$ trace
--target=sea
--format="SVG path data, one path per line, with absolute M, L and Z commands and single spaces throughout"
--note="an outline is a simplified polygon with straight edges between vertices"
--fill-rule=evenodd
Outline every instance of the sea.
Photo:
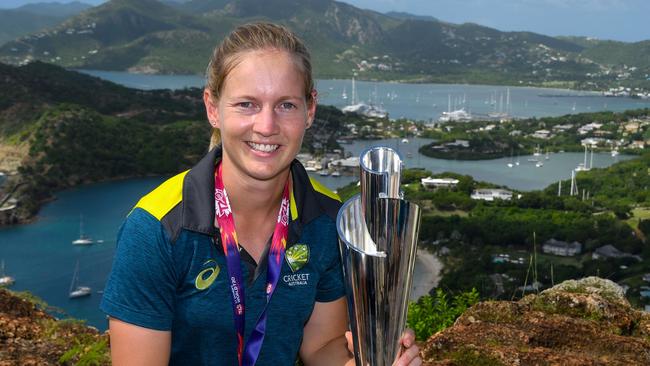
M 569 114 L 602 111 L 620 111 L 650 107 L 650 99 L 645 99 L 626 97 L 605 97 L 601 92 L 577 91 L 558 89 L 515 86 L 466 85 L 462 84 L 411 84 L 391 82 L 354 81 L 354 97 L 352 92 L 353 84 L 352 80 L 316 80 L 319 104 L 331 105 L 341 108 L 354 102 L 363 102 L 379 106 L 387 111 L 391 119 L 405 118 L 426 121 L 437 121 L 444 111 L 463 108 L 477 117 L 486 116 L 492 112 L 506 113 L 515 118 L 558 116 Z M 129 87 L 146 90 L 157 89 L 179 89 L 205 86 L 205 78 L 195 75 L 150 75 L 121 72 L 90 70 L 76 70 Z
M 28 291 L 44 300 L 53 307 L 52 313 L 58 317 L 72 317 L 84 320 L 102 331 L 108 327 L 106 317 L 98 308 L 104 286 L 112 264 L 117 232 L 124 219 L 137 200 L 167 178 L 162 176 L 100 183 L 82 186 L 56 193 L 56 199 L 43 207 L 33 223 L 0 229 L 0 260 L 4 260 L 6 273 L 17 279 L 11 290 Z M 540 168 L 528 161 L 532 156 L 518 156 L 482 161 L 464 161 L 433 159 L 419 154 L 417 148 L 433 140 L 414 138 L 405 141 L 397 139 L 358 141 L 343 147 L 355 156 L 370 146 L 388 146 L 394 149 L 403 157 L 406 167 L 417 167 L 427 169 L 433 173 L 452 172 L 471 175 L 478 180 L 487 181 L 521 191 L 540 189 L 561 180 L 570 179 L 571 170 L 584 161 L 583 153 L 551 153 Z M 420 120 L 437 119 L 443 104 L 454 98 L 463 98 L 475 113 L 486 113 L 493 107 L 490 100 L 501 99 L 498 93 L 508 93 L 506 87 L 457 85 L 411 84 L 356 82 L 355 88 L 361 96 L 365 94 L 383 104 L 392 117 L 401 116 Z M 650 106 L 648 101 L 629 98 L 609 98 L 591 93 L 580 93 L 564 90 L 510 87 L 511 113 L 522 117 L 535 116 L 539 117 L 579 112 L 605 110 L 619 111 Z M 166 76 L 136 75 L 116 72 L 90 71 L 88 73 L 128 86 L 142 89 L 195 87 L 204 85 L 202 79 L 196 76 Z M 341 98 L 342 92 L 351 93 L 351 82 L 347 80 L 319 80 L 320 103 L 343 106 L 350 102 Z M 90 286 L 93 292 L 88 297 L 68 299 L 76 264 L 79 268 L 77 285 Z M 356 177 L 349 176 L 333 177 L 314 174 L 315 178 L 333 190 L 355 181 Z M 619 155 L 614 157 L 607 153 L 593 153 L 593 167 L 605 167 L 634 156 Z M 79 238 L 83 222 L 83 233 L 95 240 L 94 244 L 86 246 L 72 245 L 72 241 Z M 428 273 L 417 262 L 413 281 Z M 517 161 L 521 164 L 509 168 L 506 164 Z

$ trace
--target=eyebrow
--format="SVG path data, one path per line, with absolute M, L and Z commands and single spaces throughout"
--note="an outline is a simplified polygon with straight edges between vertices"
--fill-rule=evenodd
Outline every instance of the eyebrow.
M 300 95 L 299 96 L 283 95 L 285 96 L 281 96 L 276 100 L 299 100 L 303 99 L 304 96 Z M 243 94 L 245 95 L 239 95 L 231 96 L 230 99 L 248 99 L 256 100 L 260 99 L 256 97 L 251 95 Z

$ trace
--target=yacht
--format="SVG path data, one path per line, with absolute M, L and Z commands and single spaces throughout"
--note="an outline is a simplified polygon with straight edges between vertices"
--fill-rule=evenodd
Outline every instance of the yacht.
M 341 175 L 340 171 L 338 170 L 333 170 L 331 174 L 332 177 L 340 177 Z
M 88 245 L 93 244 L 94 241 L 90 238 L 86 236 L 85 235 L 83 231 L 83 216 L 80 216 L 80 223 L 79 238 L 73 241 L 72 242 L 73 245 Z
M 0 266 L 0 287 L 6 287 L 10 286 L 14 284 L 15 280 L 14 278 L 5 274 L 5 264 L 3 259 Z
M 367 117 L 384 118 L 388 118 L 388 113 L 383 108 L 373 104 L 366 104 L 362 102 L 358 101 L 356 90 L 355 81 L 354 75 L 352 78 L 352 90 L 351 101 L 350 105 L 346 106 L 341 109 L 344 113 L 356 113 Z
M 542 161 L 538 161 L 535 165 L 537 167 L 542 167 L 544 165 Z
M 342 108 L 342 111 L 346 113 L 356 113 L 367 117 L 384 118 L 388 117 L 388 112 L 381 107 L 374 105 L 370 104 L 366 104 L 361 102 L 361 103 L 352 104 Z
M 329 175 L 329 171 L 327 169 L 323 169 L 318 172 L 318 174 L 321 176 L 327 176 Z
M 78 283 L 79 261 L 77 261 L 73 275 L 69 291 L 69 298 L 73 299 L 74 298 L 84 297 L 90 295 L 92 291 L 90 287 L 84 286 L 79 286 Z
M 451 111 L 446 111 L 448 112 L 443 111 L 441 116 L 439 119 L 440 122 L 468 122 L 472 120 L 472 115 L 463 108 Z
M 409 143 L 409 140 L 406 138 L 404 138 L 400 141 L 403 143 Z

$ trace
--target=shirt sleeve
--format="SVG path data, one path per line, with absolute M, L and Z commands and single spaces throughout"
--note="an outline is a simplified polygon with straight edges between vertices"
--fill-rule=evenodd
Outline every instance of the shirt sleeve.
M 327 244 L 320 263 L 324 264 L 317 288 L 316 301 L 321 302 L 330 302 L 338 299 L 345 295 L 345 289 L 343 281 L 342 265 L 340 255 L 337 236 L 333 221 L 331 225 L 325 232 L 327 239 Z
M 135 208 L 127 218 L 122 226 L 118 235 L 117 246 L 113 265 L 100 306 L 101 310 L 110 316 L 125 322 L 147 328 L 159 330 L 171 330 L 172 321 L 174 312 L 174 300 L 177 278 L 175 271 L 171 245 L 160 221 L 141 208 Z

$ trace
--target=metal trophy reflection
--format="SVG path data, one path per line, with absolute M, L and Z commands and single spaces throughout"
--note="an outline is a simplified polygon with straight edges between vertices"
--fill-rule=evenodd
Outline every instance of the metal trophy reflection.
M 353 338 L 356 366 L 377 366 L 392 365 L 399 355 L 400 347 L 399 341 L 405 326 L 414 265 L 421 213 L 419 206 L 403 199 L 400 190 L 400 182 L 402 163 L 398 153 L 386 147 L 373 147 L 363 152 L 360 157 L 360 180 L 361 192 L 344 203 L 337 216 L 337 227 L 344 272 L 350 322 Z

